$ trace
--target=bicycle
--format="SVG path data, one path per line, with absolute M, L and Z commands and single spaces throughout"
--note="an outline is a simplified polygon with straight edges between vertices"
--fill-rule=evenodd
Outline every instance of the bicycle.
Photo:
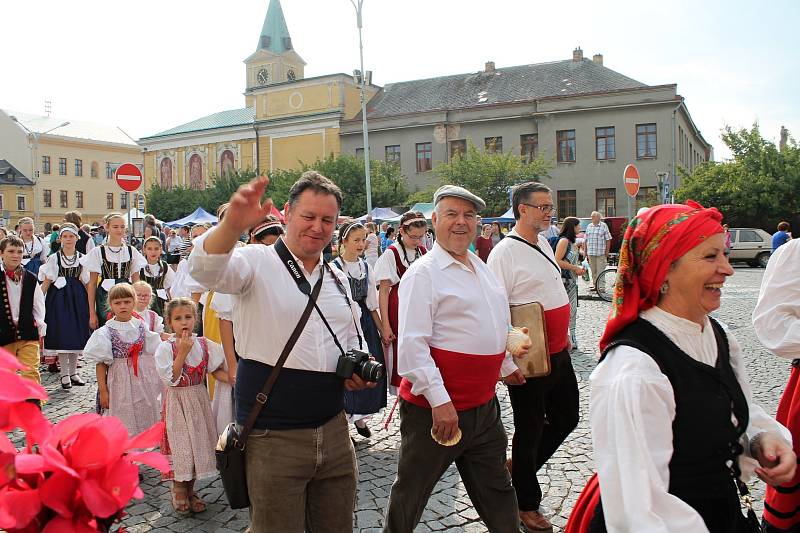
M 609 254 L 609 258 L 607 267 L 599 273 L 594 281 L 596 291 L 599 298 L 604 301 L 608 302 L 612 301 L 618 268 L 618 258 L 619 254 Z M 604 290 L 597 290 L 598 287 L 602 287 Z

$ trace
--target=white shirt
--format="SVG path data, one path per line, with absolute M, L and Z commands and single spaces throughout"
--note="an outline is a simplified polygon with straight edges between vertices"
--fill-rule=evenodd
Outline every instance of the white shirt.
M 231 295 L 220 293 L 214 293 L 210 306 L 220 320 L 233 321 L 233 300 Z
M 226 254 L 208 254 L 204 249 L 204 240 L 217 229 L 212 229 L 195 241 L 195 246 L 189 258 L 190 275 L 207 289 L 233 295 L 233 325 L 237 351 L 241 357 L 272 365 L 276 363 L 309 298 L 301 292 L 278 255 L 274 246 L 247 246 L 234 248 Z M 314 311 L 285 363 L 286 368 L 334 373 L 340 353 L 318 313 Z M 344 349 L 358 348 L 357 326 L 352 315 L 357 312 L 357 304 L 348 305 L 329 271 L 325 268 L 323 282 L 317 303 Z M 323 271 L 321 253 L 320 261 L 311 273 L 306 271 L 301 260 L 296 261 L 312 288 Z M 349 284 L 342 272 L 332 269 L 350 298 Z
M 175 386 L 180 382 L 180 376 L 175 380 L 172 379 L 173 375 L 173 354 L 171 341 L 162 341 L 156 350 L 155 355 L 155 360 L 156 368 L 160 378 L 168 385 Z M 209 355 L 207 370 L 209 374 L 223 367 L 225 360 L 224 352 L 221 345 L 210 340 L 206 339 Z M 184 362 L 190 366 L 196 366 L 202 362 L 203 356 L 203 348 L 196 335 L 193 336 L 194 343 Z M 174 341 L 174 335 L 169 339 Z
M 52 282 L 56 282 L 58 278 L 58 256 L 62 255 L 60 251 L 49 256 L 46 262 L 40 267 L 38 279 L 41 281 L 48 279 Z M 81 271 L 80 277 L 81 283 L 88 284 L 90 280 L 90 271 L 84 266 Z M 83 255 L 76 251 L 76 254 L 79 255 L 78 260 L 79 265 L 83 256 Z M 62 256 L 62 266 L 66 268 L 66 266 Z
M 146 309 L 142 311 L 136 311 L 136 313 L 140 315 L 145 323 L 146 328 L 151 331 L 157 333 L 162 333 L 164 330 L 164 322 L 163 317 L 151 309 Z
M 176 274 L 167 264 L 166 269 L 166 273 L 163 284 L 163 289 L 158 289 L 157 294 L 155 296 L 164 300 L 169 300 L 167 290 L 171 290 L 175 282 Z M 160 262 L 153 264 L 147 263 L 143 268 L 149 277 L 159 277 L 161 274 L 161 269 Z
M 86 361 L 91 364 L 103 363 L 110 365 L 114 362 L 110 329 L 114 330 L 125 343 L 137 341 L 139 333 L 138 326 L 143 322 L 133 316 L 128 322 L 121 322 L 114 319 L 108 320 L 105 325 L 94 331 L 88 341 L 83 352 Z M 142 353 L 152 355 L 156 350 L 161 342 L 160 334 L 150 331 L 145 323 L 145 340 Z
M 205 291 L 202 285 L 195 280 L 189 273 L 189 264 L 187 260 L 183 258 L 178 265 L 173 282 L 170 289 L 171 298 L 185 297 L 190 298 L 193 293 L 201 293 Z
M 800 241 L 793 239 L 776 250 L 771 256 L 763 276 L 758 301 L 753 313 L 753 322 L 756 335 L 766 348 L 781 357 L 789 359 L 800 359 Z
M 664 533 L 708 532 L 704 522 L 695 510 L 676 496 L 669 494 L 669 464 L 673 451 L 672 423 L 675 416 L 675 398 L 671 384 L 651 357 L 630 346 L 620 346 L 612 349 L 591 374 L 591 399 L 590 404 L 594 457 L 601 488 L 603 509 L 609 533 L 633 532 Z M 641 313 L 641 317 L 654 325 L 682 350 L 696 360 L 713 366 L 717 358 L 716 339 L 708 318 L 703 329 L 696 323 L 671 315 L 656 306 Z M 745 453 L 749 453 L 748 439 L 764 431 L 777 431 L 791 444 L 791 434 L 754 403 L 740 346 L 731 334 L 727 332 L 731 365 L 748 403 L 750 419 L 743 441 Z M 739 461 L 745 480 L 757 465 L 751 457 L 741 456 Z
M 176 235 L 166 239 L 166 244 L 168 253 L 173 254 L 178 253 L 179 248 L 183 241 L 183 239 Z
M 147 263 L 146 259 L 142 256 L 140 252 L 134 248 L 127 245 L 123 245 L 115 252 L 107 245 L 106 244 L 94 248 L 81 258 L 81 263 L 89 272 L 101 274 L 102 270 L 102 250 L 105 248 L 106 258 L 112 265 L 113 275 L 120 278 L 123 271 L 122 264 L 132 259 L 128 249 L 132 252 L 133 257 L 131 262 L 130 271 L 131 276 L 138 273 Z M 105 287 L 105 281 L 112 281 L 111 286 L 113 286 L 113 280 L 104 280 L 104 289 Z
M 371 267 L 367 268 L 365 265 L 366 261 L 359 259 L 355 262 L 347 262 L 340 256 L 331 262 L 333 265 L 341 270 L 340 265 L 343 265 L 345 274 L 350 278 L 357 280 L 361 280 L 368 275 L 367 287 L 366 306 L 368 310 L 373 311 L 378 310 L 378 299 L 377 286 L 374 275 L 374 269 Z
M 400 282 L 400 277 L 397 270 L 397 266 L 394 252 L 387 248 L 381 256 L 380 256 L 375 264 L 375 275 L 374 279 L 378 282 L 388 279 L 391 285 L 395 285 Z M 401 263 L 407 268 L 414 262 L 417 256 L 417 252 L 415 248 L 408 248 L 395 243 L 394 247 L 397 248 L 400 258 Z M 401 248 L 405 248 L 405 257 Z
M 587 254 L 593 256 L 605 256 L 607 253 L 607 242 L 612 240 L 611 234 L 606 224 L 602 220 L 599 224 L 589 223 L 585 232 L 585 238 L 587 246 Z
M 439 370 L 430 354 L 430 347 L 462 353 L 481 355 L 493 355 L 504 352 L 510 323 L 510 312 L 506 294 L 501 284 L 483 262 L 474 253 L 467 253 L 474 272 L 454 258 L 437 243 L 431 251 L 413 263 L 400 282 L 399 301 L 398 372 L 412 383 L 412 395 L 423 395 L 433 408 L 451 401 Z M 510 354 L 506 353 L 501 369 L 501 375 L 506 376 L 518 369 Z
M 12 319 L 16 325 L 19 321 L 20 308 L 22 292 L 22 279 L 18 282 L 14 282 L 7 277 L 1 262 L 0 264 L 0 273 L 7 285 L 8 296 L 11 309 Z M 45 302 L 44 293 L 39 290 L 40 286 L 37 282 L 37 287 L 33 292 L 33 316 L 40 337 L 46 336 L 47 325 L 45 322 Z
M 28 242 L 23 241 L 23 258 L 21 264 L 24 266 L 33 258 L 38 256 L 42 263 L 46 261 L 48 256 L 49 246 L 45 246 L 43 240 L 37 236 L 34 235 L 32 241 Z
M 373 232 L 367 235 L 365 240 L 366 246 L 364 253 L 365 258 L 371 267 L 374 266 L 379 256 L 378 250 L 379 248 L 379 243 L 378 238 Z

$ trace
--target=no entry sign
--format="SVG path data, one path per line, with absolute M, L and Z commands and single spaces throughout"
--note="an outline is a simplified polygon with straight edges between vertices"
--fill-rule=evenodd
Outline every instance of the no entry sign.
M 640 189 L 640 178 L 637 167 L 632 164 L 628 164 L 625 168 L 623 177 L 625 189 L 628 195 L 632 198 L 636 197 Z
M 117 183 L 121 189 L 127 192 L 134 192 L 141 186 L 143 179 L 142 172 L 138 166 L 132 163 L 122 163 L 116 170 L 114 176 Z

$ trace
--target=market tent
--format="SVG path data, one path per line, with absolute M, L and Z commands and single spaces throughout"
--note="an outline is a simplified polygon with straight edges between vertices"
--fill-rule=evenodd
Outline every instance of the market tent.
M 511 223 L 516 221 L 513 214 L 513 209 L 509 208 L 507 212 L 502 215 L 498 217 L 482 217 L 482 223 L 486 224 L 490 224 L 494 222 L 505 223 Z
M 218 221 L 217 217 L 205 211 L 202 207 L 198 207 L 193 213 L 185 217 L 166 223 L 167 226 L 175 228 L 189 224 L 189 225 L 209 223 L 216 224 Z
M 434 203 L 418 202 L 411 207 L 408 211 L 418 211 L 422 212 L 425 218 L 429 221 L 431 220 L 431 216 L 434 210 Z M 396 217 L 386 220 L 386 222 L 393 223 L 399 223 L 402 215 L 395 216 Z
M 377 207 L 372 210 L 371 214 L 373 221 L 376 222 L 392 219 L 400 215 L 389 208 Z M 367 215 L 367 213 L 356 220 L 363 222 L 366 221 Z

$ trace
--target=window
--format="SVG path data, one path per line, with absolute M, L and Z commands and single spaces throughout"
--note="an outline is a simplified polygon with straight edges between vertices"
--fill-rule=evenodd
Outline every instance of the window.
M 0 210 L 4 210 L 4 198 L 2 194 L 0 194 Z
M 388 163 L 394 164 L 399 166 L 401 154 L 400 145 L 386 145 L 385 148 L 385 161 Z
M 575 130 L 559 130 L 557 133 L 557 158 L 558 162 L 575 162 L 576 158 L 576 139 Z
M 26 197 L 21 195 L 17 195 L 17 210 L 20 211 L 26 211 Z
M 605 188 L 603 189 L 596 189 L 596 210 L 601 213 L 602 216 L 606 217 L 611 216 L 615 216 L 615 207 L 616 202 L 615 197 L 617 191 L 613 188 Z
M 120 209 L 128 209 L 128 202 L 129 196 L 127 192 L 123 192 L 121 193 L 120 194 Z
M 658 187 L 652 186 L 647 187 L 640 187 L 639 191 L 636 196 L 634 209 L 638 209 L 642 207 L 648 207 L 656 205 L 659 203 L 658 192 Z
M 424 143 L 416 143 L 416 172 L 426 172 L 432 170 L 432 143 L 428 142 Z
M 98 164 L 96 161 L 92 161 L 91 165 L 90 166 L 90 177 L 95 178 L 99 177 L 98 176 Z
M 52 191 L 48 189 L 44 189 L 46 190 L 43 190 L 43 201 L 44 207 L 48 208 L 52 207 Z
M 110 210 L 114 209 L 114 197 L 113 193 L 106 193 L 106 197 L 107 209 Z
M 356 158 L 362 160 L 364 159 L 364 149 L 363 147 L 361 148 L 356 148 L 355 153 Z
M 529 163 L 535 159 L 538 153 L 538 134 L 526 134 L 520 136 L 520 148 L 521 156 L 524 162 Z
M 48 156 L 42 156 L 42 173 L 45 174 L 49 174 L 51 173 L 50 164 L 50 157 Z
M 750 230 L 739 230 L 739 242 L 756 242 L 761 243 L 763 240 L 756 231 Z
M 457 156 L 463 156 L 466 152 L 467 148 L 467 144 L 466 140 L 462 139 L 460 140 L 453 140 L 449 142 L 449 156 L 451 159 Z
M 67 174 L 67 159 L 65 158 L 59 158 L 59 175 L 66 176 Z
M 76 158 L 74 162 L 75 166 L 75 176 L 77 177 L 81 177 L 83 172 L 83 167 L 82 160 Z
M 570 216 L 574 217 L 577 216 L 576 201 L 576 190 L 559 190 L 557 193 L 557 213 L 562 218 Z
M 679 140 L 679 160 L 681 163 L 685 163 L 685 159 L 683 139 L 683 131 L 682 127 L 678 126 L 679 134 L 678 133 Z
M 110 162 L 106 162 L 106 178 L 109 179 L 113 179 L 113 170 L 112 165 Z
M 656 158 L 656 124 L 652 123 L 650 124 L 637 124 L 636 127 L 637 151 L 637 159 Z
M 64 190 L 60 190 L 59 199 L 60 208 L 68 208 L 68 191 Z
M 595 128 L 596 146 L 596 160 L 613 160 L 616 158 L 615 153 L 615 128 L 613 127 L 605 127 Z
M 80 209 L 84 207 L 83 202 L 83 192 L 81 191 L 76 191 L 75 194 L 75 207 Z
M 502 153 L 503 147 L 502 137 L 499 136 L 495 137 L 485 137 L 485 150 L 489 153 Z

